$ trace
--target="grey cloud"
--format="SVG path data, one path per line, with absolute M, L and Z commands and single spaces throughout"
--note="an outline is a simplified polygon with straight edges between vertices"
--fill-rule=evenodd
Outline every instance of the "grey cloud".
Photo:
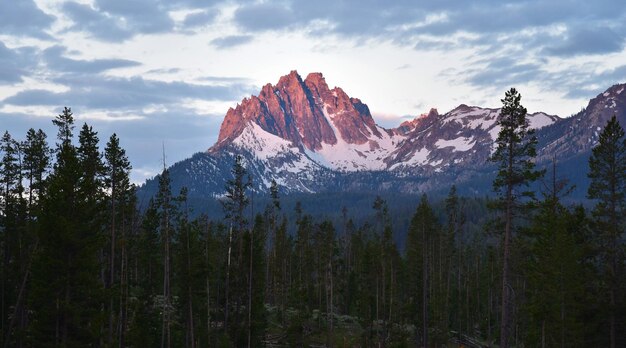
M 282 29 L 292 24 L 296 23 L 296 19 L 292 11 L 288 8 L 281 4 L 263 3 L 241 7 L 235 11 L 235 21 L 246 29 L 255 31 L 260 30 Z
M 182 70 L 179 68 L 163 68 L 161 69 L 153 69 L 146 72 L 148 73 L 167 74 L 174 74 L 179 72 Z
M 185 34 L 192 33 L 191 29 L 209 24 L 214 21 L 218 13 L 216 6 L 222 3 L 228 3 L 228 0 L 211 1 L 195 0 L 96 0 L 93 6 L 85 5 L 72 2 L 65 2 L 61 8 L 68 14 L 74 23 L 68 30 L 75 31 L 85 31 L 95 38 L 104 41 L 117 42 L 126 40 L 138 34 L 149 34 L 175 31 L 174 22 L 168 11 L 181 9 L 194 10 L 201 10 L 187 16 L 183 21 L 181 33 Z
M 196 79 L 197 81 L 201 81 L 215 83 L 242 83 L 242 84 L 251 82 L 250 81 L 250 79 L 242 77 L 219 76 L 218 76 L 204 76 Z
M 112 17 L 95 10 L 90 6 L 72 2 L 68 2 L 63 4 L 62 10 L 72 19 L 74 23 L 68 30 L 77 31 L 83 31 L 87 32 L 92 36 L 100 40 L 112 42 L 121 41 L 128 39 L 134 35 L 130 30 L 121 27 L 119 21 Z
M 115 0 L 97 1 L 95 7 L 71 2 L 64 3 L 62 9 L 67 13 L 74 23 L 69 30 L 76 31 L 85 31 L 95 38 L 105 41 L 116 42 L 128 39 L 138 34 L 165 32 L 173 29 L 173 21 L 165 9 L 156 1 L 145 0 L 137 1 Z
M 168 2 L 156 0 L 135 0 L 131 1 L 125 0 L 97 0 L 96 5 L 99 10 L 122 19 L 124 20 L 128 29 L 134 33 L 154 33 L 167 31 L 173 29 L 173 20 L 170 18 L 166 8 L 163 4 Z
M 43 51 L 43 56 L 49 68 L 58 72 L 89 74 L 97 74 L 109 70 L 119 68 L 138 66 L 140 63 L 135 61 L 120 59 L 105 59 L 83 60 L 77 60 L 64 57 L 66 50 L 64 47 L 58 46 L 54 46 Z
M 30 47 L 19 48 L 15 49 L 10 49 L 4 45 L 4 43 L 0 40 L 0 85 L 5 84 L 13 84 L 23 81 L 23 77 L 28 75 L 31 73 L 30 69 L 37 64 L 35 57 L 34 49 Z
M 214 21 L 218 13 L 216 10 L 206 10 L 204 11 L 190 14 L 186 16 L 183 22 L 184 27 L 188 28 L 192 28 L 204 26 L 209 24 Z
M 178 104 L 182 98 L 197 98 L 207 100 L 235 100 L 249 93 L 250 87 L 239 84 L 233 84 L 225 86 L 211 86 L 179 82 L 167 82 L 144 79 L 140 77 L 123 78 L 105 77 L 86 79 L 80 76 L 74 77 L 65 76 L 52 81 L 71 87 L 67 92 L 55 92 L 44 90 L 25 90 L 7 98 L 3 102 L 9 104 L 25 106 L 30 105 L 74 105 L 93 109 L 124 110 L 134 110 L 153 105 L 167 105 Z
M 15 63 L 18 59 L 17 53 L 11 50 L 4 45 L 4 43 L 0 42 L 0 83 L 14 83 L 22 81 L 22 76 L 26 73 Z
M 229 48 L 242 45 L 252 41 L 253 36 L 249 35 L 234 35 L 230 36 L 227 36 L 214 39 L 209 43 L 218 48 Z
M 574 73 L 571 73 L 561 79 L 557 79 L 551 83 L 555 85 L 560 84 L 565 84 L 567 87 L 563 97 L 573 99 L 587 99 L 596 95 L 611 86 L 617 83 L 626 83 L 626 65 L 622 65 L 615 68 L 606 70 L 598 74 L 591 74 L 582 69 Z M 592 69 L 591 65 L 588 69 Z
M 19 36 L 30 36 L 45 39 L 52 39 L 44 30 L 48 29 L 53 22 L 55 18 L 45 13 L 37 7 L 33 0 L 26 0 L 10 1 L 0 1 L 0 32 L 4 34 L 9 34 Z
M 545 50 L 548 54 L 560 56 L 569 56 L 583 54 L 601 54 L 621 51 L 624 47 L 625 41 L 624 37 L 618 34 L 610 28 L 604 27 L 596 28 L 576 28 L 567 34 L 567 36 L 553 47 L 547 47 Z
M 534 64 L 514 64 L 510 66 L 499 68 L 493 68 L 489 67 L 483 70 L 474 71 L 466 81 L 475 86 L 481 86 L 497 88 L 498 89 L 510 87 L 530 81 L 534 80 L 541 72 L 540 67 Z

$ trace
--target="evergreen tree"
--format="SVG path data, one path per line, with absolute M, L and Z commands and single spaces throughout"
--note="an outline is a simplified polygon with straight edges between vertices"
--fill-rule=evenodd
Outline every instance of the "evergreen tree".
M 589 177 L 591 181 L 588 191 L 588 197 L 597 201 L 593 213 L 602 275 L 608 296 L 609 327 L 610 347 L 615 347 L 624 344 L 624 340 L 618 340 L 618 332 L 623 332 L 625 320 L 624 311 L 624 293 L 620 286 L 624 273 L 624 234 L 626 219 L 626 139 L 624 130 L 619 123 L 614 115 L 608 122 L 599 137 L 597 145 L 593 148 L 589 163 Z
M 462 293 L 463 267 L 464 254 L 463 253 L 464 240 L 463 231 L 466 217 L 462 209 L 460 200 L 457 194 L 457 190 L 454 184 L 450 190 L 448 196 L 445 201 L 445 206 L 447 217 L 447 249 L 446 254 L 449 255 L 449 270 L 448 277 L 455 276 L 456 279 L 450 280 L 456 284 L 454 286 L 456 294 L 454 299 L 448 299 L 454 303 L 451 318 L 451 324 L 457 323 L 451 327 L 457 330 L 457 335 L 459 339 L 463 333 L 462 322 L 463 315 L 467 308 L 463 309 Z M 452 260 L 455 256 L 456 260 Z
M 48 180 L 48 186 L 45 197 L 42 197 L 42 208 L 38 219 L 41 224 L 38 235 L 40 245 L 33 267 L 32 287 L 30 302 L 33 312 L 32 332 L 33 346 L 77 346 L 96 345 L 101 334 L 100 299 L 101 288 L 98 280 L 99 268 L 97 255 L 100 247 L 98 230 L 94 230 L 93 214 L 95 210 L 91 205 L 96 197 L 85 197 L 84 194 L 98 191 L 96 187 L 90 185 L 98 179 L 86 175 L 96 175 L 87 159 L 94 154 L 87 149 L 95 143 L 93 137 L 85 138 L 81 145 L 81 158 L 78 150 L 72 143 L 73 116 L 70 109 L 66 108 L 53 122 L 59 127 L 56 162 Z
M 242 235 L 246 231 L 248 222 L 246 215 L 246 209 L 250 202 L 247 192 L 251 185 L 247 171 L 244 166 L 243 157 L 237 156 L 231 172 L 234 178 L 228 180 L 226 184 L 226 196 L 222 203 L 226 219 L 230 224 L 229 228 L 227 258 L 227 275 L 225 285 L 224 329 L 228 334 L 231 320 L 237 323 L 241 322 L 239 315 L 239 309 L 243 302 L 245 292 L 241 291 L 245 289 L 243 280 L 241 276 L 247 273 L 243 261 L 244 245 Z M 235 318 L 230 318 L 231 295 L 235 302 Z M 233 246 L 238 247 L 234 256 L 232 251 Z M 233 332 L 232 337 L 236 337 L 240 335 Z M 230 293 L 232 289 L 237 291 L 233 294 Z M 235 259 L 233 263 L 233 255 Z M 233 273 L 233 265 L 235 268 Z
M 247 347 L 258 347 L 262 346 L 267 326 L 267 317 L 264 300 L 265 300 L 265 265 L 264 258 L 265 254 L 266 230 L 265 221 L 261 215 L 257 215 L 254 222 L 253 229 L 244 231 L 243 238 L 245 245 L 249 246 L 249 253 L 246 253 L 244 264 L 249 265 L 247 284 L 249 289 L 247 306 L 248 310 L 247 324 L 248 328 Z
M 133 346 L 157 347 L 160 343 L 162 316 L 162 305 L 159 301 L 162 288 L 163 275 L 162 254 L 154 251 L 162 249 L 159 231 L 160 221 L 158 207 L 156 201 L 151 198 L 143 215 L 139 232 L 132 240 L 132 252 L 135 256 L 132 287 L 135 299 L 131 302 L 129 319 L 128 342 Z
M 176 259 L 177 269 L 175 280 L 177 284 L 176 289 L 179 306 L 180 318 L 184 318 L 184 337 L 185 347 L 194 347 L 199 346 L 202 314 L 204 308 L 201 304 L 201 299 L 204 295 L 206 274 L 205 265 L 205 242 L 200 239 L 201 225 L 199 220 L 190 221 L 189 217 L 190 211 L 187 195 L 187 190 L 185 186 L 181 191 L 177 200 L 181 205 L 177 219 L 178 239 L 176 246 Z
M 155 200 L 158 208 L 159 226 L 159 234 L 161 239 L 162 255 L 163 277 L 161 298 L 162 304 L 161 312 L 162 316 L 161 348 L 167 347 L 171 347 L 172 337 L 171 333 L 174 309 L 172 299 L 172 289 L 171 285 L 172 275 L 172 243 L 174 231 L 172 221 L 175 214 L 174 199 L 171 192 L 171 181 L 168 169 L 164 168 L 159 178 L 159 189 Z
M 29 213 L 31 217 L 34 215 L 33 211 L 35 203 L 43 194 L 45 174 L 50 164 L 50 150 L 48 146 L 45 133 L 40 129 L 37 131 L 31 128 L 27 133 L 26 140 L 23 146 L 24 157 L 23 162 L 23 171 L 28 184 L 28 197 Z
M 535 170 L 532 158 L 535 157 L 537 140 L 527 120 L 527 110 L 520 104 L 521 96 L 517 90 L 512 88 L 505 93 L 505 98 L 501 100 L 503 104 L 497 123 L 501 128 L 496 141 L 496 148 L 490 160 L 497 163 L 498 171 L 493 186 L 498 195 L 496 208 L 503 212 L 504 228 L 504 233 L 502 245 L 503 252 L 502 265 L 502 297 L 500 335 L 500 347 L 505 348 L 509 347 L 512 297 L 513 293 L 510 272 L 511 247 L 514 227 L 514 217 L 519 211 L 523 198 L 532 196 L 532 192 L 523 190 L 528 184 L 541 176 L 542 172 Z
M 428 329 L 430 324 L 429 313 L 431 311 L 430 304 L 430 283 L 429 274 L 432 266 L 429 263 L 430 253 L 433 237 L 437 234 L 440 229 L 439 224 L 426 196 L 427 195 L 423 195 L 417 208 L 415 213 L 412 218 L 407 238 L 407 254 L 406 258 L 409 286 L 409 302 L 411 317 L 418 328 L 421 328 L 421 340 L 422 346 L 427 347 L 429 344 Z
M 10 307 L 20 307 L 16 305 L 21 280 L 26 272 L 24 268 L 30 255 L 28 248 L 31 237 L 27 235 L 26 224 L 26 203 L 23 197 L 24 189 L 22 185 L 22 156 L 20 144 L 6 131 L 0 140 L 0 153 L 2 157 L 0 163 L 0 242 L 2 246 L 0 251 L 2 259 L 0 266 L 0 324 L 1 332 L 8 336 L 3 338 L 4 343 L 9 340 L 7 329 L 9 317 L 17 315 L 24 316 L 23 308 L 15 308 L 11 312 Z
M 524 265 L 527 282 L 527 310 L 529 314 L 529 322 L 527 342 L 534 346 L 552 346 L 568 347 L 583 346 L 583 330 L 584 326 L 580 304 L 586 302 L 584 286 L 590 274 L 585 263 L 585 253 L 584 246 L 586 225 L 584 216 L 571 212 L 562 205 L 560 199 L 571 191 L 564 180 L 556 180 L 556 163 L 554 163 L 551 183 L 547 187 L 543 200 L 539 205 L 537 214 L 533 219 L 526 235 L 529 240 L 529 247 L 526 253 L 527 260 Z
M 127 323 L 126 324 L 125 306 L 126 296 L 125 296 L 128 274 L 127 269 L 128 265 L 126 245 L 126 237 L 132 224 L 130 220 L 134 211 L 134 191 L 129 178 L 131 167 L 124 149 L 120 146 L 118 137 L 115 133 L 109 138 L 104 153 L 105 160 L 104 169 L 104 184 L 108 192 L 106 205 L 107 209 L 109 233 L 108 249 L 108 265 L 107 284 L 111 292 L 109 296 L 109 321 L 108 336 L 109 342 L 113 342 L 113 332 L 118 331 L 117 341 L 122 345 Z M 114 303 L 114 298 L 118 298 L 118 324 L 114 323 L 115 314 Z M 112 293 L 119 281 L 119 294 Z M 116 257 L 116 250 L 121 247 L 121 255 Z M 116 266 L 116 259 L 120 258 L 120 265 Z M 116 267 L 120 267 L 119 273 Z

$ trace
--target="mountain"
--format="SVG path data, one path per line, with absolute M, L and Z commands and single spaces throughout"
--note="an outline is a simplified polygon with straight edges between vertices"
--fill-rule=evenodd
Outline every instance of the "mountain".
M 489 161 L 499 129 L 496 123 L 500 110 L 462 104 L 443 115 L 434 109 L 392 129 L 386 129 L 376 124 L 366 104 L 350 96 L 339 87 L 329 88 L 321 73 L 311 73 L 304 80 L 295 70 L 279 79 L 277 85 L 265 84 L 257 96 L 246 98 L 225 114 L 216 145 L 170 167 L 174 190 L 187 186 L 191 197 L 221 197 L 235 157 L 241 154 L 252 177 L 255 191 L 266 192 L 274 179 L 285 193 L 344 192 L 407 192 L 446 191 L 453 182 L 466 192 L 483 195 L 489 192 L 494 167 Z M 536 129 L 539 142 L 537 163 L 544 166 L 554 158 L 568 168 L 586 168 L 586 161 L 602 127 L 615 112 L 626 125 L 626 98 L 625 85 L 615 85 L 589 102 L 588 107 L 568 119 L 540 112 L 529 114 L 530 127 Z M 156 191 L 155 179 L 149 181 L 139 190 L 146 198 Z M 577 182 L 587 180 L 577 169 Z

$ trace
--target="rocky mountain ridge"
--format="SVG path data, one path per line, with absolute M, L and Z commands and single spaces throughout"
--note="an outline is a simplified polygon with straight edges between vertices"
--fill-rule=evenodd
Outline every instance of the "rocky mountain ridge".
M 224 191 L 224 184 L 230 176 L 230 167 L 237 155 L 243 156 L 249 170 L 253 175 L 255 191 L 266 192 L 272 180 L 276 181 L 284 192 L 360 191 L 364 190 L 379 191 L 401 190 L 405 192 L 420 192 L 439 189 L 441 185 L 464 184 L 475 193 L 487 189 L 481 182 L 492 172 L 492 165 L 489 161 L 499 129 L 496 123 L 500 110 L 463 104 L 442 115 L 435 108 L 390 130 L 376 124 L 366 104 L 350 96 L 338 87 L 330 89 L 321 73 L 311 73 L 303 80 L 295 70 L 279 79 L 277 85 L 265 84 L 257 96 L 246 98 L 234 108 L 229 109 L 221 126 L 218 141 L 207 151 L 172 166 L 171 171 L 174 185 L 188 186 L 190 194 L 220 196 Z M 539 142 L 537 163 L 541 164 L 555 158 L 563 163 L 587 156 L 606 120 L 615 113 L 625 125 L 626 99 L 625 85 L 616 85 L 591 100 L 587 108 L 571 118 L 562 118 L 540 112 L 529 114 L 530 127 L 536 129 Z M 149 180 L 144 187 L 147 193 L 155 184 Z

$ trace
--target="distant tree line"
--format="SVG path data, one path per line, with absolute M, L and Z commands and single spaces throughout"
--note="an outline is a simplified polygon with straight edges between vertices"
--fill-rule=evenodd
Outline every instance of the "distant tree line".
M 289 222 L 276 183 L 272 182 L 267 206 L 261 211 L 253 211 L 255 197 L 244 159 L 238 156 L 221 200 L 224 219 L 212 219 L 192 213 L 186 188 L 173 193 L 167 167 L 160 173 L 158 192 L 142 211 L 138 209 L 134 187 L 129 180 L 131 165 L 115 133 L 102 148 L 96 131 L 84 123 L 76 138 L 73 113 L 67 108 L 52 121 L 59 128 L 55 143 L 50 145 L 44 132 L 30 129 L 22 142 L 5 133 L 0 140 L 0 341 L 4 347 L 264 347 L 409 347 L 434 347 L 454 343 L 465 346 L 624 347 L 626 327 L 624 236 L 626 224 L 626 136 L 614 116 L 603 129 L 589 161 L 590 186 L 587 193 L 594 205 L 590 210 L 580 205 L 566 206 L 561 202 L 571 189 L 555 162 L 549 173 L 534 169 L 535 140 L 517 91 L 512 89 L 505 94 L 493 160 L 498 165 L 488 222 L 479 233 L 471 233 L 468 222 L 479 210 L 470 206 L 476 202 L 459 196 L 454 185 L 443 202 L 431 202 L 425 194 L 419 198 L 406 233 L 406 244 L 398 247 L 393 236 L 392 215 L 387 202 L 378 196 L 371 204 L 371 221 L 356 223 L 348 206 L 342 209 L 340 222 L 314 218 L 297 203 Z M 529 184 L 538 180 L 544 185 L 540 192 L 530 192 Z

